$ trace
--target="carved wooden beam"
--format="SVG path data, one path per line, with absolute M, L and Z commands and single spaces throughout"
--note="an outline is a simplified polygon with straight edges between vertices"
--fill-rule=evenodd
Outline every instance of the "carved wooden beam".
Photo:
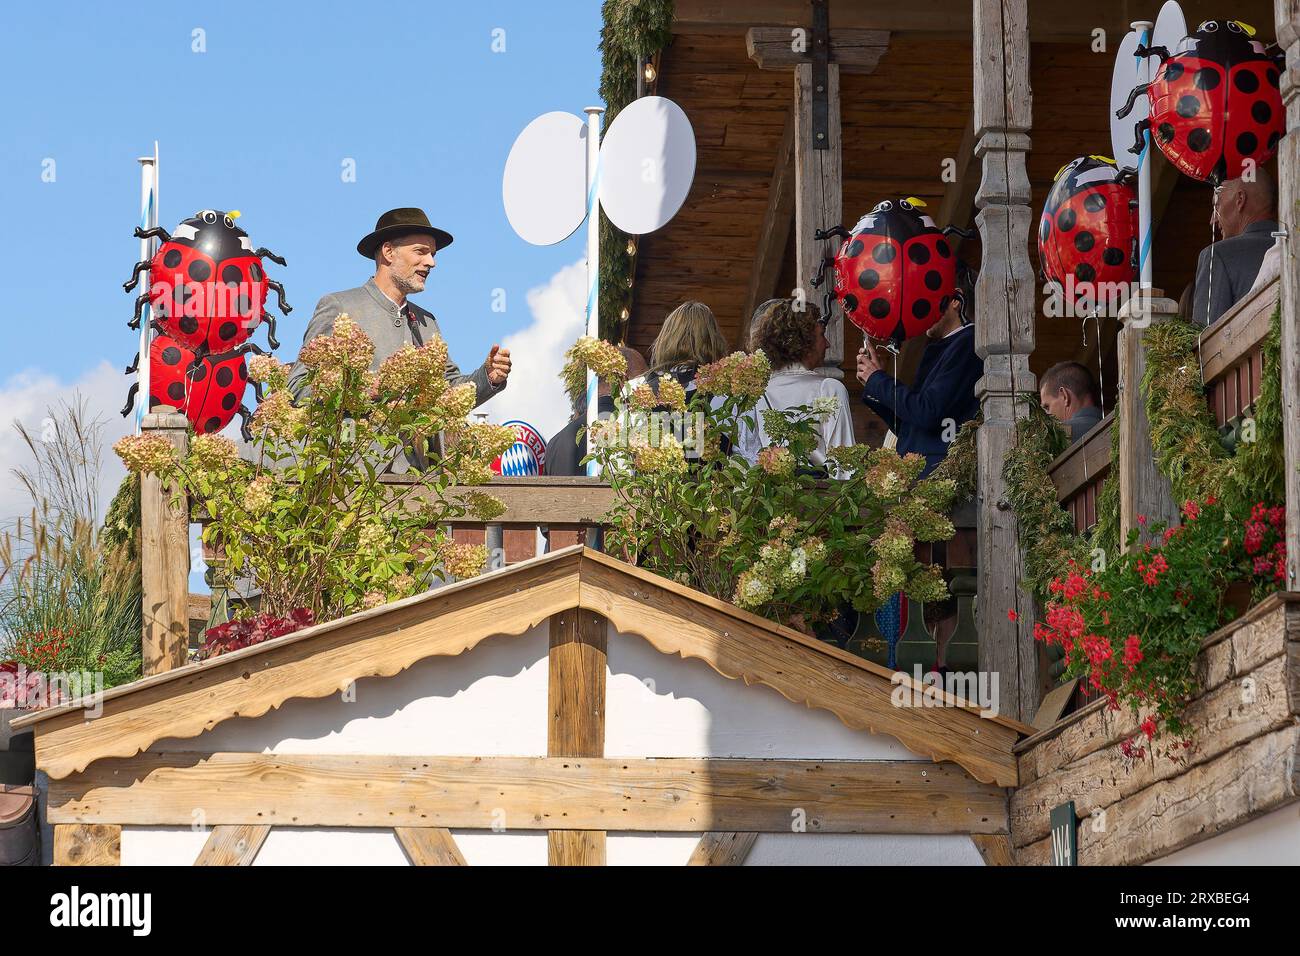
M 806 30 L 801 27 L 753 27 L 746 32 L 746 43 L 749 56 L 762 70 L 790 70 L 799 64 L 808 61 Z M 830 35 L 829 61 L 838 65 L 842 74 L 866 74 L 874 72 L 881 58 L 888 50 L 889 32 L 876 30 L 834 29 Z

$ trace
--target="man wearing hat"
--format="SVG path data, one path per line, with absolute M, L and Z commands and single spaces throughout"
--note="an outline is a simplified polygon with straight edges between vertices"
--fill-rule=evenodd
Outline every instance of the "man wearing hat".
M 435 263 L 435 255 L 454 241 L 452 235 L 431 225 L 425 213 L 416 207 L 390 210 L 380 217 L 374 230 L 357 244 L 360 255 L 375 261 L 375 275 L 359 288 L 327 294 L 318 303 L 304 335 L 304 344 L 317 336 L 332 333 L 335 318 L 346 313 L 375 344 L 372 370 L 377 371 L 381 363 L 408 343 L 418 347 L 441 333 L 434 315 L 410 302 L 408 296 L 423 291 Z M 476 407 L 505 388 L 511 365 L 509 350 L 494 344 L 484 364 L 468 376 L 448 357 L 445 376 L 452 385 L 472 380 L 476 387 Z M 306 368 L 298 361 L 290 374 L 289 386 L 296 399 L 305 391 Z

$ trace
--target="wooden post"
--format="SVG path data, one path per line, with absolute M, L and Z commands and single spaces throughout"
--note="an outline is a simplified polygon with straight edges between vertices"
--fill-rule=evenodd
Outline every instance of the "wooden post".
M 797 261 L 797 286 L 810 301 L 821 292 L 809 285 L 823 260 L 833 255 L 838 241 L 813 241 L 815 231 L 842 225 L 842 151 L 840 105 L 839 66 L 834 63 L 828 64 L 826 149 L 818 148 L 819 141 L 814 133 L 813 112 L 814 88 L 812 63 L 799 63 L 794 68 L 795 123 L 795 218 Z M 829 345 L 823 363 L 822 374 L 843 378 L 844 332 L 842 316 L 837 308 L 832 308 L 826 335 Z M 829 269 L 824 277 L 827 283 L 832 281 Z
M 190 570 L 189 539 L 189 514 L 184 502 L 174 504 L 175 487 L 147 474 L 141 482 L 142 633 L 143 672 L 147 676 L 183 666 L 188 660 L 188 581 Z M 189 424 L 185 416 L 165 408 L 143 417 L 143 433 L 160 435 L 168 440 L 182 456 L 187 453 Z
M 602 757 L 604 753 L 605 698 L 607 663 L 607 619 L 593 612 L 574 608 L 551 616 L 550 623 L 548 706 L 548 757 Z M 550 830 L 548 834 L 548 860 L 551 866 L 600 866 L 606 863 L 604 831 Z
M 1281 396 L 1284 427 L 1287 542 L 1287 587 L 1292 591 L 1300 589 L 1300 259 L 1296 256 L 1300 245 L 1300 72 L 1300 0 L 1275 0 L 1275 14 L 1278 42 L 1286 52 L 1286 68 L 1279 81 L 1286 112 L 1286 134 L 1282 141 L 1278 158 L 1280 228 L 1287 232 L 1281 273 Z
M 1177 303 L 1161 296 L 1161 290 L 1152 289 L 1150 299 L 1138 295 L 1124 304 L 1120 311 L 1121 328 L 1118 341 L 1119 376 L 1118 395 L 1120 438 L 1119 464 L 1120 500 L 1120 546 L 1123 551 L 1130 530 L 1142 528 L 1141 516 L 1148 528 L 1157 523 L 1169 526 L 1178 523 L 1179 515 L 1168 480 L 1156 468 L 1145 402 L 1141 390 L 1141 382 L 1146 369 L 1144 339 L 1146 328 L 1164 323 L 1178 311 Z
M 1036 713 L 1040 691 L 1038 650 L 1032 635 L 1034 599 L 1019 586 L 1023 561 L 1015 521 L 1007 503 L 1001 465 L 1014 442 L 1016 421 L 1025 411 L 1017 407 L 1016 394 L 1036 391 L 1036 382 L 1027 362 L 1035 344 L 1035 291 L 1028 244 L 1032 214 L 1025 155 L 1029 149 L 1032 109 L 1028 73 L 1029 42 L 1026 0 L 974 0 L 974 102 L 975 156 L 981 160 L 982 178 L 976 197 L 976 223 L 982 239 L 983 265 L 976 285 L 975 346 L 984 363 L 984 376 L 976 386 L 984 417 L 978 433 L 978 612 L 980 668 L 999 681 L 1002 715 L 1027 721 Z

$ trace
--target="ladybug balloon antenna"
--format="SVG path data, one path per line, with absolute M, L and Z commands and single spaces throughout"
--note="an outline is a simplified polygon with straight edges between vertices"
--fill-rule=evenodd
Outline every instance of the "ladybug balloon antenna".
M 286 266 L 287 262 L 284 258 L 263 247 L 259 247 L 254 253 L 255 256 L 269 259 L 277 264 L 281 266 Z
M 1138 97 L 1146 94 L 1151 84 L 1141 84 L 1133 88 L 1128 95 L 1125 103 L 1120 109 L 1116 111 L 1116 118 L 1122 119 L 1129 115 L 1134 107 Z
M 135 301 L 135 306 L 133 319 L 128 324 L 129 328 L 135 330 L 139 330 L 143 315 L 143 310 L 149 302 L 150 294 L 146 292 L 140 295 Z
M 814 241 L 821 241 L 833 238 L 838 238 L 845 240 L 851 238 L 851 233 L 841 225 L 838 225 L 825 230 L 816 230 L 813 237 Z
M 140 352 L 137 351 L 132 362 L 125 370 L 125 374 L 133 374 L 137 372 L 139 367 Z
M 952 225 L 948 225 L 941 230 L 945 237 L 954 234 L 959 236 L 966 240 L 970 240 L 976 238 L 976 231 L 963 228 Z
M 1136 155 L 1140 155 L 1145 147 L 1145 134 L 1150 128 L 1150 119 L 1146 118 L 1135 124 L 1135 143 L 1133 147 L 1130 147 L 1130 152 Z
M 247 408 L 241 404 L 238 409 L 238 414 L 241 422 L 240 431 L 241 436 L 245 442 L 251 443 L 253 440 L 253 435 L 250 426 L 251 414 Z
M 135 397 L 139 388 L 138 382 L 133 382 L 130 386 L 128 393 L 126 404 L 121 412 L 121 417 L 127 417 L 130 413 L 134 405 Z
M 158 239 L 163 243 L 169 242 L 173 239 L 170 234 L 165 228 L 158 226 L 146 230 L 136 226 L 133 234 L 135 238 L 146 239 Z
M 1171 54 L 1166 46 L 1150 46 L 1150 47 L 1139 45 L 1134 49 L 1134 56 L 1139 57 L 1148 57 L 1155 56 L 1159 58 L 1162 66 L 1165 60 L 1169 59 Z

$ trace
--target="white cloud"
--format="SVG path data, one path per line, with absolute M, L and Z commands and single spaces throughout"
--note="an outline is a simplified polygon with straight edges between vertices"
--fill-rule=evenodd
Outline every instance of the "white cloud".
M 79 398 L 84 398 L 89 420 L 99 419 L 103 423 L 98 489 L 101 514 L 107 507 L 125 474 L 125 469 L 111 449 L 113 442 L 134 429 L 134 415 L 124 418 L 119 414 L 132 379 L 104 359 L 70 383 L 41 369 L 29 369 L 12 376 L 0 386 L 0 464 L 4 465 L 0 478 L 0 524 L 9 527 L 15 518 L 29 513 L 33 504 L 25 489 L 12 474 L 12 469 L 32 465 L 32 455 L 14 427 L 14 422 L 21 422 L 34 437 L 40 438 L 46 420 L 62 400 L 74 405 Z
M 507 389 L 477 409 L 495 423 L 518 420 L 531 424 L 547 441 L 566 424 L 570 416 L 570 405 L 559 378 L 565 351 L 585 332 L 586 274 L 585 259 L 560 269 L 545 285 L 529 290 L 525 297 L 534 321 L 523 329 L 504 338 L 501 344 L 511 351 L 512 369 Z

